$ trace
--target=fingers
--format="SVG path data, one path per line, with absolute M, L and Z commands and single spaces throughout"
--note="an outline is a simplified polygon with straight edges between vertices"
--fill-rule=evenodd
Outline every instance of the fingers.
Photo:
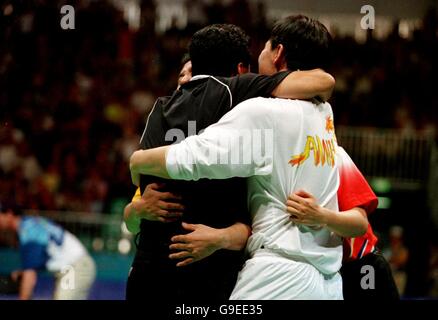
M 297 210 L 298 211 L 303 211 L 303 208 L 301 204 L 295 201 L 291 200 L 287 200 L 286 205 L 289 212 L 289 208 L 292 208 Z
M 292 207 L 287 207 L 287 211 L 290 215 L 292 219 L 297 219 L 301 217 L 301 213 L 296 209 Z
M 159 217 L 166 218 L 164 219 L 175 218 L 180 218 L 183 214 L 182 212 L 172 211 L 163 210 L 159 210 L 157 213 Z
M 156 213 L 158 213 L 158 217 L 157 219 L 161 222 L 169 223 L 171 222 L 175 222 L 179 220 L 182 217 L 183 213 L 181 212 L 171 211 L 161 210 Z
M 303 190 L 298 190 L 298 191 L 293 193 L 289 195 L 288 199 L 303 204 L 303 205 L 310 204 L 314 203 L 316 200 L 313 195 Z
M 303 190 L 297 190 L 299 191 L 295 192 L 295 194 L 303 198 L 313 198 L 313 195 Z
M 171 239 L 172 242 L 176 242 L 183 243 L 187 242 L 187 240 L 188 240 L 186 235 L 175 235 L 177 236 L 173 236 Z
M 304 198 L 300 196 L 295 193 L 294 193 L 292 194 L 288 197 L 289 202 L 290 201 L 293 201 L 304 205 L 305 203 L 306 205 L 306 201 L 305 198 Z
M 286 205 L 286 209 L 288 214 L 290 214 L 291 218 L 291 220 L 295 223 L 300 223 L 303 213 L 303 209 L 302 205 L 298 202 L 294 200 L 287 200 Z M 291 195 L 289 199 L 293 197 L 295 197 L 295 195 Z
M 173 260 L 177 260 L 189 258 L 193 258 L 191 252 L 187 251 L 181 251 L 173 253 L 172 252 L 169 256 L 169 259 Z
M 164 183 L 152 183 L 148 185 L 147 185 L 143 194 L 145 196 L 146 192 L 150 192 L 158 197 L 159 199 L 164 200 L 170 200 L 168 199 L 177 200 L 182 200 L 182 196 L 169 192 L 164 192 L 158 191 L 167 185 Z
M 164 187 L 166 185 L 163 183 L 151 183 L 146 186 L 146 190 L 158 190 Z
M 174 250 L 187 251 L 191 251 L 189 245 L 185 243 L 174 243 L 169 246 L 169 249 Z
M 174 260 L 179 260 L 189 258 L 191 257 L 189 252 L 187 251 L 181 251 L 179 252 L 170 254 L 169 257 L 169 259 Z
M 178 195 L 169 192 L 165 192 L 157 191 L 159 190 L 154 187 L 158 185 L 156 184 L 151 184 L 146 187 L 146 188 L 142 195 L 143 198 L 147 198 L 148 195 L 153 196 L 161 200 L 182 200 L 182 197 Z
M 197 225 L 195 224 L 190 224 L 183 222 L 182 223 L 182 227 L 186 230 L 191 231 L 195 231 L 197 229 Z
M 304 224 L 308 223 L 308 219 L 304 214 L 299 211 L 292 208 L 288 213 L 290 214 L 290 218 L 294 223 L 299 224 Z
M 304 191 L 300 191 L 303 196 L 306 196 L 304 197 L 300 197 L 302 196 L 295 194 L 297 193 L 291 194 L 288 198 L 287 202 L 286 200 L 286 205 L 289 206 L 293 207 L 298 210 L 302 212 L 305 212 L 310 210 L 314 210 L 318 206 L 314 197 L 310 194 Z
M 170 192 L 162 192 L 156 191 L 159 193 L 158 195 L 161 200 L 167 200 L 171 199 L 176 200 L 181 200 L 182 198 L 181 196 L 174 194 Z
M 184 260 L 183 261 L 176 264 L 177 267 L 181 267 L 186 266 L 196 261 L 195 260 L 194 258 L 188 258 Z
M 313 226 L 318 226 L 319 229 L 320 224 L 317 222 L 311 217 L 310 217 L 304 212 L 288 206 L 287 209 L 287 213 L 290 214 L 290 219 L 293 223 L 302 225 Z
M 290 213 L 290 219 L 296 224 L 305 224 L 307 221 L 305 213 L 301 210 L 291 206 L 287 206 L 287 211 L 289 215 Z M 298 204 L 293 204 L 296 206 L 300 207 L 300 205 Z
M 167 202 L 160 200 L 157 204 L 159 208 L 166 210 L 178 210 L 182 211 L 185 209 L 183 205 L 178 203 L 171 202 Z
M 183 214 L 183 212 L 173 211 L 164 211 L 167 213 L 163 213 L 163 216 L 166 218 L 181 218 Z
M 174 243 L 169 246 L 169 249 L 174 250 L 182 250 L 180 251 L 175 253 L 169 254 L 169 258 L 173 260 L 177 260 L 184 259 L 184 260 L 177 263 L 176 265 L 177 267 L 181 267 L 186 266 L 196 261 L 195 257 L 192 256 L 192 250 L 190 246 L 190 245 L 183 243 Z M 177 236 L 176 236 L 172 238 L 172 242 L 175 238 L 179 236 Z

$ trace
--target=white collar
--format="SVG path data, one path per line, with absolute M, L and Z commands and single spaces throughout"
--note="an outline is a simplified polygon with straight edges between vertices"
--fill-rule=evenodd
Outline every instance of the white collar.
M 196 80 L 203 79 L 211 77 L 210 75 L 195 75 L 197 76 L 193 76 L 190 81 L 194 81 Z

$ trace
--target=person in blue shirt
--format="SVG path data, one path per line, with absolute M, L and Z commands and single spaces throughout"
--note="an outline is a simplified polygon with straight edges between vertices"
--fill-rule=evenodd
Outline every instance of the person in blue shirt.
M 23 300 L 31 299 L 37 282 L 37 275 L 39 271 L 46 270 L 54 274 L 55 278 L 55 288 L 53 298 L 57 300 L 83 300 L 87 298 L 90 289 L 95 279 L 96 272 L 95 263 L 81 242 L 72 234 L 58 225 L 47 219 L 35 216 L 22 216 L 18 207 L 10 204 L 0 203 L 0 242 L 10 246 L 18 246 L 21 257 L 22 269 L 13 272 L 11 276 L 14 281 L 19 281 L 19 298 Z

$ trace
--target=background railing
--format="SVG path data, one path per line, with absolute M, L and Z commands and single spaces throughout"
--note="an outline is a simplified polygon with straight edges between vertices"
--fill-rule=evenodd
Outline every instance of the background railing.
M 370 180 L 377 178 L 384 178 L 391 182 L 394 188 L 399 189 L 418 189 L 426 186 L 432 170 L 431 165 L 432 154 L 435 147 L 434 136 L 431 134 L 408 133 L 403 133 L 399 130 L 391 129 L 363 128 L 337 127 L 336 131 L 338 142 L 349 154 L 356 164 L 366 177 Z
M 349 154 L 357 166 L 365 176 L 379 198 L 379 209 L 386 210 L 384 215 L 371 216 L 372 223 L 381 231 L 381 244 L 385 243 L 384 239 L 391 225 L 401 224 L 407 229 L 414 228 L 412 221 L 413 213 L 417 219 L 424 219 L 425 223 L 434 223 L 428 226 L 433 230 L 438 230 L 438 147 L 433 133 L 405 132 L 395 129 L 357 128 L 337 126 L 336 131 L 338 142 Z

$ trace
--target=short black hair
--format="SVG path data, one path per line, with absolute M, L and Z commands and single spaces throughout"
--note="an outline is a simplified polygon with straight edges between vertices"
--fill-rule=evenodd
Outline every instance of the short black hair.
M 237 65 L 242 62 L 245 66 L 249 66 L 250 62 L 249 37 L 241 28 L 231 24 L 213 24 L 198 31 L 194 34 L 189 45 L 189 53 L 192 63 L 192 74 L 195 75 L 203 74 L 227 77 L 237 74 Z
M 273 50 L 279 45 L 282 44 L 285 50 L 285 57 L 288 69 L 293 71 L 298 69 L 303 70 L 308 70 L 318 68 L 326 69 L 331 59 L 331 46 L 332 38 L 326 27 L 320 22 L 303 15 L 296 15 L 286 17 L 275 23 L 271 32 L 270 41 Z
M 21 205 L 19 205 L 11 201 L 7 201 L 1 201 L 0 204 L 0 214 L 5 213 L 6 213 L 9 211 L 11 211 L 14 215 L 18 216 L 22 215 L 23 211 Z

